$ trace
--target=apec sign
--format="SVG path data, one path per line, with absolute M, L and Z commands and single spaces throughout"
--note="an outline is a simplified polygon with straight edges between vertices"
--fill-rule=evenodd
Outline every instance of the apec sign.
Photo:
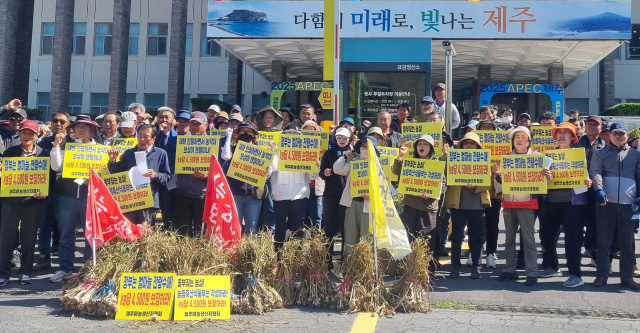
M 631 2 L 627 0 L 617 1 L 404 1 L 341 1 L 341 38 L 434 38 L 497 39 L 503 38 L 542 39 L 629 39 L 631 35 Z M 209 1 L 207 37 L 227 38 L 324 38 L 324 6 L 322 1 Z
M 490 105 L 493 95 L 497 93 L 542 93 L 548 95 L 551 100 L 552 109 L 556 115 L 558 122 L 562 122 L 564 117 L 564 106 L 563 87 L 558 84 L 553 85 L 547 84 L 516 84 L 504 83 L 502 84 L 482 84 L 480 88 L 480 94 L 479 96 L 480 106 Z

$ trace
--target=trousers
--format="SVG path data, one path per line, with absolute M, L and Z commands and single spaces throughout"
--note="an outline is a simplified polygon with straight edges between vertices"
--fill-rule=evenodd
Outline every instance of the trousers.
M 506 262 L 505 271 L 509 273 L 515 273 L 517 264 L 516 237 L 519 226 L 521 231 L 521 241 L 524 254 L 525 268 L 527 277 L 538 277 L 537 256 L 536 244 L 534 236 L 535 214 L 535 210 L 530 209 L 508 208 L 503 208 L 506 238 L 505 244 Z

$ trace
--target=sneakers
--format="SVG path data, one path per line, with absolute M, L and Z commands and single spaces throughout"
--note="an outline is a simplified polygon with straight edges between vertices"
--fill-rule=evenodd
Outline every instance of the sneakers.
M 532 286 L 536 284 L 537 284 L 538 280 L 536 277 L 527 277 L 524 283 L 522 284 L 525 286 Z
M 496 257 L 495 254 L 489 254 L 486 258 L 486 267 L 489 268 L 496 268 L 496 264 L 495 261 Z
M 36 264 L 34 265 L 33 270 L 36 271 L 40 271 L 51 268 L 51 260 L 49 256 L 45 255 L 39 255 L 39 258 Z
M 563 283 L 563 287 L 571 288 L 578 287 L 584 285 L 584 281 L 579 277 L 572 275 Z
M 594 259 L 590 259 L 589 263 L 585 266 L 590 267 L 596 267 L 596 263 Z
M 459 268 L 457 268 L 453 267 L 449 275 L 449 278 L 453 278 L 454 279 L 459 277 L 460 276 L 460 272 Z
M 597 275 L 596 278 L 592 284 L 595 287 L 602 287 L 606 285 L 607 285 L 607 283 L 608 277 L 601 275 Z
M 500 274 L 497 279 L 499 281 L 512 280 L 516 280 L 520 277 L 519 276 L 517 272 L 512 273 L 506 272 L 504 272 Z
M 633 277 L 638 278 L 640 278 L 640 270 L 638 270 L 637 264 L 634 264 L 633 269 Z
M 22 274 L 20 275 L 19 276 L 19 282 L 23 285 L 31 284 L 32 282 L 31 277 L 27 275 L 23 274 Z
M 561 270 L 556 270 L 549 267 L 545 269 L 539 276 L 544 278 L 557 277 L 561 277 L 562 275 L 563 274 L 559 271 Z
M 50 282 L 57 283 L 62 282 L 62 281 L 71 279 L 73 277 L 73 273 L 72 272 L 56 271 L 54 275 L 50 278 Z
M 471 273 L 470 278 L 473 279 L 479 279 L 480 277 L 480 267 L 473 267 Z
M 8 283 L 9 279 L 0 279 L 0 287 L 2 287 L 6 285 Z
M 469 254 L 468 258 L 465 265 L 468 267 L 471 267 L 473 264 L 471 256 L 471 254 Z

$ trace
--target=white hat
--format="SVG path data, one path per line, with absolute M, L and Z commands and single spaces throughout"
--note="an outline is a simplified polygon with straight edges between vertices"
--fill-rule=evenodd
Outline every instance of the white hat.
M 220 106 L 215 105 L 211 105 L 208 109 L 209 110 L 213 109 L 214 111 L 219 113 L 221 111 L 219 107 Z
M 128 111 L 121 113 L 120 120 L 120 127 L 129 128 L 130 128 L 134 126 L 137 120 L 137 116 L 132 112 Z
M 511 141 L 513 141 L 514 137 L 517 132 L 523 132 L 527 134 L 530 142 L 531 140 L 532 142 L 532 136 L 530 130 L 526 127 L 522 126 L 518 126 L 510 131 L 509 136 Z
M 351 135 L 348 129 L 343 127 L 339 128 L 338 128 L 335 133 L 335 136 L 344 136 L 348 138 L 352 136 Z

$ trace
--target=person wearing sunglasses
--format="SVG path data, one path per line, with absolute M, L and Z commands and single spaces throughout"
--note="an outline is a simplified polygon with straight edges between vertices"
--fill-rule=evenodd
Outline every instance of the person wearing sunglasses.
M 9 148 L 15 146 L 21 145 L 19 137 L 19 130 L 23 122 L 27 120 L 27 115 L 25 110 L 21 108 L 16 108 L 11 111 L 9 118 L 9 123 L 8 128 L 11 133 L 11 139 L 10 144 L 6 147 Z

